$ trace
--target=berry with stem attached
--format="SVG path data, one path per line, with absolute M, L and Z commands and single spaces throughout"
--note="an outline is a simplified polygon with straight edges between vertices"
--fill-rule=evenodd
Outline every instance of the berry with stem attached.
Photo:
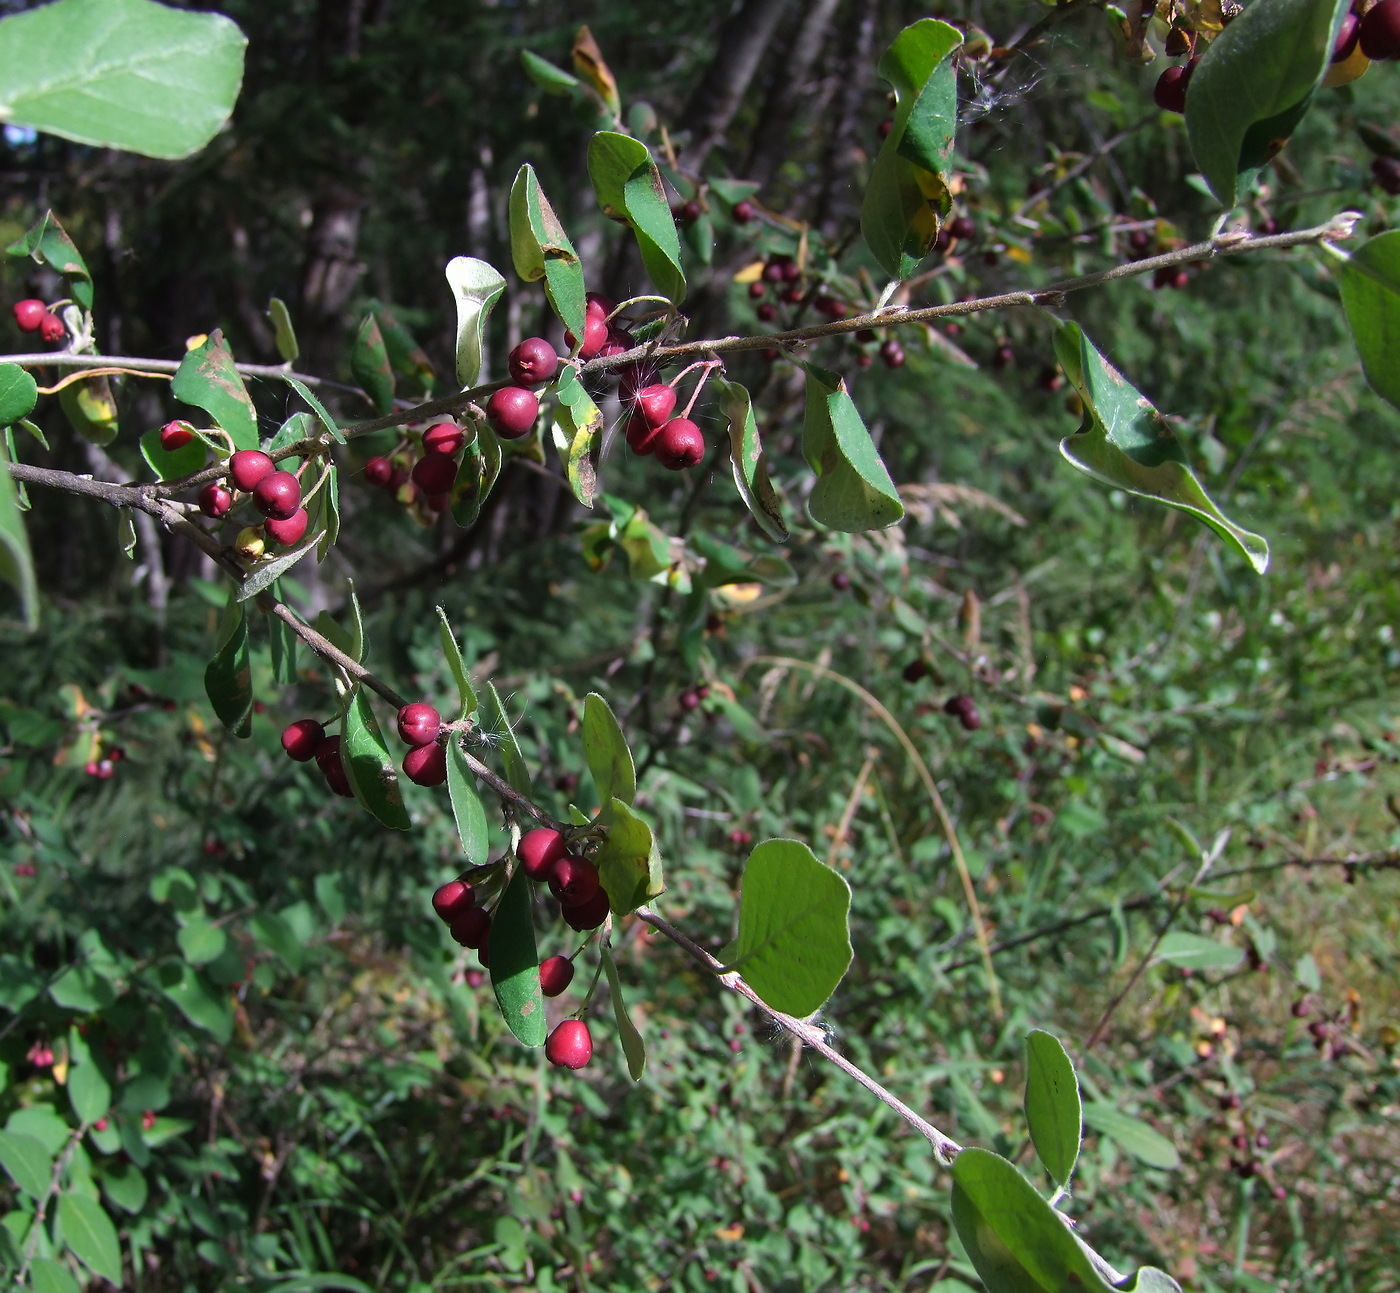
M 520 342 L 508 355 L 507 366 L 512 378 L 517 382 L 526 386 L 538 385 L 550 381 L 558 370 L 559 358 L 552 345 L 542 337 L 529 337 Z
M 295 721 L 287 726 L 281 734 L 282 747 L 289 757 L 298 762 L 308 762 L 316 757 L 318 749 L 326 738 L 324 727 L 319 721 L 311 718 L 304 718 Z
M 16 302 L 12 308 L 17 325 L 23 332 L 33 332 L 38 331 L 49 312 L 47 305 L 41 300 L 31 298 Z
M 502 388 L 494 392 L 488 401 L 486 410 L 488 419 L 496 433 L 501 439 L 514 440 L 523 437 L 533 429 L 539 410 L 539 399 L 530 391 L 518 386 Z
M 252 492 L 254 504 L 263 514 L 276 520 L 289 520 L 301 506 L 301 495 L 300 484 L 296 476 L 287 471 L 274 471 L 260 478 Z
M 550 1033 L 545 1045 L 546 1058 L 554 1065 L 574 1069 L 581 1069 L 590 1062 L 593 1052 L 592 1038 L 587 1023 L 577 1019 L 570 1019 L 562 1022 Z
M 418 747 L 435 743 L 442 730 L 442 721 L 439 711 L 426 702 L 415 702 L 404 706 L 398 711 L 397 726 L 400 737 L 408 745 Z
M 50 344 L 56 344 L 63 341 L 67 335 L 67 328 L 59 316 L 51 312 L 46 312 L 39 325 L 39 333 L 42 340 Z
M 696 465 L 703 460 L 705 452 L 705 440 L 700 428 L 688 418 L 675 418 L 664 424 L 658 432 L 654 448 L 657 459 L 666 469 L 678 471 Z
M 542 994 L 549 997 L 557 997 L 566 990 L 574 977 L 575 969 L 573 962 L 568 958 L 561 955 L 555 955 L 540 963 L 539 972 Z
M 578 347 L 578 358 L 584 361 L 590 360 L 598 355 L 608 343 L 610 335 L 609 326 L 604 318 L 596 314 L 589 314 L 586 318 L 582 344 Z M 573 332 L 565 331 L 565 342 L 571 349 L 578 344 Z
M 662 383 L 655 383 L 644 388 L 637 393 L 634 401 L 637 411 L 641 413 L 650 427 L 659 429 L 669 420 L 676 404 L 676 394 L 674 388 Z
M 630 448 L 639 455 L 648 455 L 654 452 L 657 438 L 662 428 L 653 426 L 639 410 L 628 417 L 625 429 L 626 441 Z
M 403 760 L 403 770 L 408 779 L 421 786 L 434 787 L 442 784 L 446 779 L 447 771 L 445 747 L 435 743 L 415 747 L 409 750 Z
M 547 881 L 555 865 L 567 852 L 567 843 L 562 832 L 548 827 L 534 829 L 522 835 L 517 848 L 517 857 L 528 878 L 539 882 Z
M 275 464 L 267 454 L 257 450 L 241 450 L 232 454 L 228 461 L 230 477 L 234 485 L 240 490 L 250 492 L 266 477 L 275 471 Z
M 219 519 L 228 513 L 233 503 L 233 495 L 226 487 L 216 482 L 207 485 L 200 490 L 197 496 L 197 502 L 200 512 L 214 519 Z
M 161 448 L 166 451 L 174 451 L 184 447 L 192 442 L 195 438 L 194 429 L 188 422 L 176 420 L 168 423 L 160 428 L 159 441 Z

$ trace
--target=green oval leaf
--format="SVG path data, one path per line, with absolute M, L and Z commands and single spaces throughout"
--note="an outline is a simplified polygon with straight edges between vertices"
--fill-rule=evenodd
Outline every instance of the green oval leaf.
M 223 928 L 204 917 L 197 916 L 181 927 L 177 934 L 177 940 L 183 955 L 188 962 L 195 965 L 202 965 L 214 960 L 222 953 L 227 943 L 227 936 Z
M 37 263 L 50 267 L 67 278 L 69 295 L 84 309 L 92 309 L 94 296 L 91 277 L 81 253 L 50 209 L 23 237 L 5 248 L 8 255 L 27 255 Z M 0 20 L 1 30 L 24 15 Z M 0 102 L 3 102 L 3 90 L 0 88 Z
M 588 168 L 597 199 L 605 214 L 629 226 L 634 232 L 646 271 L 659 292 L 677 305 L 685 297 L 686 283 L 680 260 L 679 239 L 660 174 L 645 145 L 632 137 L 604 130 L 595 134 L 588 149 Z
M 1077 1080 L 1072 1062 L 1058 1038 L 1042 1030 L 1034 1030 L 1026 1037 L 1027 1073 L 1024 1107 L 1031 1139 L 1038 1156 L 1058 1187 L 1067 1188 L 1078 1156 L 1082 1134 L 1081 1105 Z
M 100 1205 L 93 1200 L 69 1191 L 60 1196 L 58 1208 L 58 1221 L 65 1242 L 77 1258 L 94 1273 L 120 1287 L 122 1283 L 122 1262 L 116 1229 Z
M 1400 349 L 1400 231 L 1391 231 L 1369 240 L 1346 260 L 1339 273 L 1340 292 L 1346 319 L 1361 359 L 1366 377 L 1374 389 L 1393 406 L 1400 408 L 1400 365 L 1395 361 Z
M 0 23 L 0 119 L 94 146 L 119 148 L 159 158 L 182 158 L 204 147 L 228 119 L 241 86 L 246 40 L 235 23 L 220 14 L 187 12 L 148 0 L 58 0 Z
M 477 709 L 477 699 L 460 650 L 445 612 L 440 605 L 436 609 L 440 622 L 440 640 L 446 661 L 458 687 L 461 707 L 457 718 L 464 719 Z
M 645 1043 L 627 1011 L 622 995 L 620 981 L 616 966 L 607 945 L 599 948 L 602 967 L 608 981 L 615 1022 L 630 1077 L 634 1081 L 639 1081 L 645 1067 Z
M 497 1003 L 508 1026 L 522 1044 L 530 1048 L 544 1045 L 547 1029 L 545 1012 L 539 978 L 537 949 L 533 924 L 531 883 L 522 868 L 517 867 L 504 892 L 493 916 L 489 944 L 489 972 Z
M 36 1201 L 46 1194 L 52 1176 L 53 1159 L 42 1143 L 35 1137 L 8 1131 L 0 1131 L 0 1165 L 21 1190 Z
M 597 492 L 596 471 L 592 455 L 600 440 L 603 424 L 602 414 L 572 368 L 564 368 L 554 389 L 558 399 L 553 430 L 555 444 L 574 495 L 583 506 L 591 508 Z
M 101 1180 L 102 1193 L 116 1206 L 133 1215 L 140 1212 L 149 1195 L 149 1187 L 144 1175 L 132 1162 L 118 1162 L 104 1165 Z
M 186 352 L 171 384 L 171 390 L 176 399 L 205 410 L 217 425 L 230 435 L 237 450 L 257 449 L 259 445 L 256 414 L 243 381 L 236 368 L 234 358 L 219 329 L 215 329 L 200 346 Z
M 467 764 L 457 740 L 453 739 L 447 743 L 447 779 L 452 810 L 465 856 L 469 864 L 475 866 L 485 865 L 489 858 L 491 834 L 484 807 L 476 787 L 476 779 Z
M 366 316 L 358 330 L 351 350 L 350 367 L 356 381 L 367 395 L 376 413 L 382 416 L 393 411 L 396 379 L 377 320 L 372 313 Z
M 862 234 L 880 266 L 894 279 L 908 278 L 931 249 L 938 235 L 940 218 L 950 210 L 951 200 L 944 176 L 952 154 L 957 118 L 956 77 L 950 56 L 962 42 L 962 34 L 948 24 L 929 17 L 904 28 L 880 60 L 878 71 L 896 92 L 897 104 L 890 130 L 879 150 L 863 200 L 861 216 Z
M 576 337 L 583 337 L 586 320 L 586 300 L 584 274 L 577 254 L 562 225 L 542 190 L 533 167 L 527 164 L 522 166 L 513 183 L 509 201 L 509 230 L 513 263 L 517 274 L 524 280 L 533 282 L 543 278 L 546 294 L 566 329 Z
M 804 1018 L 824 1005 L 848 970 L 853 955 L 849 937 L 850 888 L 842 877 L 819 861 L 803 842 L 775 838 L 755 846 L 748 859 L 742 877 L 738 937 L 720 956 L 731 969 L 738 970 L 763 1000 L 776 1010 Z
M 119 430 L 118 410 L 107 376 L 86 377 L 63 387 L 58 393 L 60 407 L 71 426 L 82 437 L 99 446 L 105 446 L 117 437 Z
M 187 964 L 168 963 L 159 967 L 155 972 L 160 991 L 195 1025 L 208 1031 L 221 1043 L 227 1043 L 232 1035 L 233 1021 L 233 1009 L 228 994 L 212 986 Z
M 342 726 L 342 757 L 350 784 L 356 799 L 385 826 L 398 830 L 409 830 L 411 824 L 403 799 L 395 767 L 364 689 L 359 687 L 345 715 Z
M 218 647 L 205 672 L 205 689 L 215 713 L 230 733 L 237 737 L 246 738 L 251 734 L 251 719 L 253 696 L 248 644 L 249 634 L 243 606 L 231 597 L 223 618 Z
M 808 364 L 803 442 L 803 456 L 818 477 L 807 504 L 812 519 L 823 526 L 843 532 L 857 532 L 888 527 L 902 519 L 905 513 L 896 488 L 848 392 L 841 376 Z
M 758 433 L 749 393 L 742 385 L 720 379 L 712 379 L 729 426 L 732 471 L 738 493 L 758 526 L 768 538 L 778 543 L 786 542 L 789 536 L 779 497 L 771 482 L 767 462 Z
M 581 727 L 585 759 L 599 794 L 600 802 L 604 804 L 615 798 L 630 806 L 636 793 L 635 766 L 628 744 L 612 711 L 603 697 L 595 692 L 585 696 Z
M 33 377 L 24 369 L 17 365 L 9 363 L 0 363 L 0 427 L 8 426 L 28 416 L 37 405 L 37 385 Z
M 1241 186 L 1281 148 L 1309 107 L 1311 98 L 1329 66 L 1336 30 L 1349 8 L 1349 0 L 1255 0 L 1214 39 L 1193 71 L 1186 98 L 1186 129 L 1196 163 L 1223 207 L 1234 207 Z
M 93 1057 L 87 1042 L 74 1027 L 69 1034 L 70 1068 L 66 1085 L 70 1102 L 80 1121 L 90 1125 L 107 1114 L 112 1105 L 112 1088 L 102 1068 Z
M 35 1258 L 31 1265 L 31 1279 L 34 1293 L 80 1293 L 80 1287 L 72 1274 L 66 1267 L 51 1259 L 43 1258 Z
M 608 894 L 612 912 L 619 916 L 627 914 L 664 891 L 660 854 L 649 824 L 620 799 L 614 798 L 606 802 L 597 820 L 607 828 L 607 835 L 592 858 L 599 869 L 602 886 Z
M 485 331 L 491 311 L 505 289 L 505 281 L 498 271 L 486 261 L 470 257 L 457 256 L 450 260 L 444 271 L 457 307 L 456 356 L 456 375 L 458 381 L 465 389 L 476 385 L 482 372 L 484 360 Z
M 1127 492 L 1153 499 L 1197 517 L 1244 555 L 1258 574 L 1268 569 L 1269 545 L 1264 538 L 1242 528 L 1223 514 L 1202 487 L 1173 431 L 1158 410 L 1121 376 L 1074 323 L 1065 323 L 1056 331 L 1055 353 L 1084 406 L 1081 430 L 1060 442 L 1062 456 L 1083 472 Z
M 1165 935 L 1159 943 L 1154 956 L 1155 960 L 1197 970 L 1228 970 L 1236 968 L 1244 958 L 1245 950 L 1208 937 L 1183 931 L 1172 931 Z
M 1149 1166 L 1169 1170 L 1180 1167 L 1179 1154 L 1172 1142 L 1146 1123 L 1121 1112 L 1113 1106 L 1104 1102 L 1092 1101 L 1085 1104 L 1083 1111 L 1084 1121 L 1095 1130 L 1108 1136 L 1126 1151 Z

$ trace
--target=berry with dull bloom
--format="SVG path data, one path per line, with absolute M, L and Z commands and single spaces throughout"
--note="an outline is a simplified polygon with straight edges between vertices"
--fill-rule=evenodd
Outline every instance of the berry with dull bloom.
M 49 312 L 47 305 L 41 300 L 31 298 L 16 302 L 12 308 L 17 325 L 23 332 L 33 332 L 38 331 Z
M 364 468 L 364 477 L 367 482 L 379 488 L 385 488 L 389 486 L 394 477 L 395 469 L 392 463 L 388 458 L 381 456 L 376 456 L 367 461 Z
M 567 843 L 562 832 L 548 827 L 542 827 L 527 832 L 521 837 L 517 849 L 517 857 L 528 878 L 539 882 L 547 881 L 556 863 L 567 854 Z
M 401 739 L 407 744 L 414 747 L 424 746 L 436 742 L 442 730 L 442 721 L 439 711 L 426 702 L 415 702 L 403 706 L 397 713 L 397 728 Z
M 833 589 L 838 592 L 846 592 L 851 586 L 851 577 L 844 571 L 836 571 L 830 578 L 830 584 Z
M 763 303 L 757 307 L 756 314 L 759 320 L 766 323 L 770 323 L 776 320 L 778 312 L 776 306 L 770 303 Z
M 233 503 L 233 495 L 226 487 L 217 483 L 210 483 L 201 489 L 197 496 L 197 504 L 201 513 L 214 519 L 219 519 L 228 513 Z
M 353 798 L 354 794 L 343 761 L 338 758 L 334 762 L 318 763 L 324 776 L 328 786 L 336 795 L 346 798 Z
M 556 862 L 548 880 L 550 891 L 565 907 L 579 907 L 593 899 L 599 888 L 599 875 L 597 867 L 590 861 L 567 854 Z
M 610 903 L 606 890 L 599 888 L 589 900 L 577 905 L 564 905 L 560 911 L 565 921 L 575 931 L 581 932 L 597 928 L 603 924 L 609 913 Z
M 426 787 L 434 787 L 442 784 L 447 778 L 446 750 L 441 744 L 434 744 L 413 747 L 405 754 L 402 765 L 405 776 L 416 784 Z
M 282 547 L 292 547 L 304 537 L 308 527 L 309 519 L 307 510 L 302 506 L 290 517 L 284 519 L 270 518 L 265 522 L 263 528 L 268 536 Z
M 699 464 L 705 455 L 705 440 L 700 428 L 692 421 L 686 418 L 675 418 L 664 424 L 658 432 L 655 448 L 656 459 L 667 469 L 677 471 Z
M 637 393 L 634 402 L 637 411 L 641 413 L 650 427 L 659 429 L 669 420 L 676 404 L 676 394 L 674 389 L 668 385 L 657 383 L 644 388 Z
M 439 887 L 432 896 L 431 903 L 436 914 L 445 922 L 450 923 L 467 911 L 475 907 L 475 895 L 472 884 L 459 880 L 452 880 Z
M 745 224 L 753 220 L 757 214 L 755 206 L 747 200 L 742 200 L 734 205 L 732 212 L 733 219 L 738 223 Z
M 56 344 L 64 340 L 67 335 L 67 329 L 63 321 L 58 315 L 48 311 L 40 321 L 39 332 L 41 338 L 45 343 Z
M 228 461 L 230 478 L 238 490 L 250 492 L 266 477 L 275 471 L 275 465 L 269 455 L 257 450 L 241 450 L 232 454 Z
M 673 218 L 679 223 L 684 224 L 693 223 L 700 218 L 702 211 L 700 204 L 692 198 L 672 209 Z
M 552 345 L 542 337 L 530 337 L 521 341 L 508 355 L 507 366 L 512 378 L 522 385 L 530 386 L 542 384 L 552 379 L 558 370 L 559 358 Z
M 449 932 L 452 938 L 461 945 L 478 951 L 485 943 L 489 936 L 491 925 L 491 917 L 484 909 L 473 906 L 454 916 L 449 925 Z
M 288 756 L 298 762 L 308 762 L 315 758 L 322 742 L 326 740 L 326 735 L 323 725 L 317 720 L 310 718 L 304 718 L 295 721 L 287 726 L 281 734 L 281 745 Z
M 520 387 L 513 386 L 496 390 L 488 400 L 486 412 L 491 425 L 500 438 L 510 440 L 522 438 L 533 429 L 539 410 L 539 399 L 530 391 Z
M 423 435 L 423 445 L 426 453 L 442 455 L 454 455 L 462 448 L 466 440 L 465 430 L 454 422 L 441 422 L 430 427 Z
M 881 359 L 888 368 L 897 368 L 903 365 L 906 359 L 905 352 L 899 341 L 893 338 L 888 338 L 880 347 Z
M 266 516 L 278 520 L 289 520 L 301 505 L 301 493 L 300 484 L 296 476 L 286 471 L 273 471 L 260 479 L 252 491 L 254 506 Z
M 174 451 L 184 447 L 195 439 L 194 428 L 187 422 L 179 420 L 174 420 L 161 427 L 159 434 L 159 442 L 162 449 L 166 451 Z
M 554 1065 L 574 1069 L 581 1069 L 590 1062 L 593 1052 L 592 1038 L 586 1022 L 576 1019 L 570 1019 L 562 1022 L 550 1033 L 545 1045 L 546 1058 Z
M 412 480 L 428 496 L 441 495 L 450 490 L 458 475 L 458 466 L 454 458 L 442 453 L 426 453 L 414 466 L 411 475 Z
M 905 681 L 911 683 L 917 682 L 926 676 L 929 671 L 927 663 L 920 657 L 909 662 L 902 670 L 902 676 Z
M 950 235 L 954 238 L 962 240 L 969 240 L 975 238 L 977 231 L 977 224 L 970 216 L 960 215 L 952 220 L 947 227 Z
M 549 997 L 556 997 L 565 991 L 574 977 L 575 969 L 573 962 L 568 958 L 561 955 L 557 955 L 548 958 L 539 964 L 539 972 L 542 994 Z

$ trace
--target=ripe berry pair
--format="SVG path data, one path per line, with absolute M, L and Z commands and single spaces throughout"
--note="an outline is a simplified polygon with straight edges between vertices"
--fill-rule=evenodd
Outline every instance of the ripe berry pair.
M 322 772 L 331 790 L 338 795 L 348 798 L 353 797 L 341 754 L 341 737 L 337 735 L 328 736 L 321 722 L 309 717 L 294 721 L 285 728 L 281 735 L 281 744 L 288 756 L 298 762 L 315 761 Z
M 491 924 L 490 913 L 477 906 L 477 894 L 469 882 L 457 879 L 440 886 L 434 893 L 431 900 L 434 911 L 447 924 L 453 939 L 462 945 L 481 952 L 488 947 Z M 558 996 L 567 989 L 574 975 L 574 965 L 570 958 L 556 954 L 538 965 L 542 994 L 551 997 Z M 481 958 L 484 964 L 488 963 L 489 952 Z
M 447 774 L 446 749 L 439 739 L 444 729 L 440 713 L 431 705 L 425 702 L 413 702 L 401 708 L 397 716 L 397 729 L 402 740 L 411 747 L 403 758 L 403 771 L 409 780 L 426 787 L 438 786 L 444 782 Z
M 507 367 L 515 384 L 496 390 L 488 400 L 486 411 L 491 426 L 500 438 L 508 440 L 521 439 L 533 429 L 539 413 L 539 398 L 529 387 L 541 385 L 553 379 L 559 368 L 559 358 L 552 345 L 542 337 L 531 337 L 523 340 L 508 354 Z
M 43 341 L 50 344 L 61 342 L 67 336 L 67 330 L 61 318 L 56 314 L 41 300 L 31 298 L 16 302 L 12 308 L 18 328 L 25 332 L 38 332 Z
M 703 460 L 705 451 L 704 435 L 696 424 L 687 417 L 671 418 L 677 398 L 672 387 L 657 383 L 642 388 L 633 399 L 633 410 L 628 419 L 625 432 L 628 445 L 637 454 L 643 456 L 654 454 L 663 467 L 677 471 L 696 465 Z

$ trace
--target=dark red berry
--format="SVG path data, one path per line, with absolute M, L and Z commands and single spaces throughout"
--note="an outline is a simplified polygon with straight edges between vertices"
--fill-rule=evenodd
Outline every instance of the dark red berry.
M 587 902 L 574 906 L 564 906 L 561 912 L 567 924 L 576 931 L 581 932 L 601 926 L 607 918 L 609 910 L 609 901 L 606 891 L 601 888 Z
M 733 219 L 738 223 L 743 224 L 750 222 L 756 217 L 757 211 L 753 204 L 746 199 L 735 204 L 732 210 Z
M 916 658 L 907 664 L 902 671 L 902 676 L 905 681 L 911 683 L 919 681 L 928 674 L 928 665 L 922 658 Z
M 301 493 L 299 481 L 292 473 L 284 471 L 273 471 L 260 479 L 253 490 L 254 506 L 266 516 L 279 520 L 289 520 L 301 506 Z
M 324 737 L 313 750 L 313 758 L 322 769 L 340 764 L 341 737 L 337 734 Z
M 1378 156 L 1373 159 L 1371 167 L 1373 178 L 1384 192 L 1392 196 L 1400 195 L 1400 159 L 1383 156 Z
M 693 223 L 700 218 L 702 211 L 699 203 L 692 199 L 673 209 L 673 215 L 677 222 L 684 224 Z
M 997 347 L 993 354 L 991 362 L 993 367 L 997 369 L 1007 368 L 1015 362 L 1015 353 L 1011 346 L 1004 344 Z
M 901 344 L 895 338 L 889 338 L 880 346 L 880 355 L 886 366 L 890 368 L 896 368 L 902 366 L 905 362 L 906 356 Z
M 1162 72 L 1155 85 L 1153 93 L 1154 101 L 1162 110 L 1184 114 L 1190 64 L 1170 66 Z
M 567 852 L 567 844 L 564 836 L 560 831 L 547 827 L 533 829 L 522 836 L 517 847 L 517 857 L 527 876 L 538 883 L 547 881 L 555 865 Z
M 681 693 L 678 703 L 681 709 L 686 712 L 692 712 L 702 704 L 702 699 L 697 690 L 690 689 Z
M 557 955 L 548 958 L 539 964 L 539 972 L 542 994 L 548 997 L 556 997 L 565 991 L 573 979 L 575 970 L 573 962 L 567 957 Z
M 521 387 L 505 387 L 494 392 L 487 403 L 487 416 L 496 434 L 503 439 L 514 440 L 523 437 L 533 429 L 539 410 L 539 401 L 532 392 Z
M 851 580 L 849 575 L 844 571 L 836 571 L 830 578 L 830 584 L 833 589 L 839 592 L 847 591 L 851 585 Z
M 981 725 L 980 715 L 974 704 L 969 703 L 959 712 L 958 717 L 963 728 L 968 731 L 974 731 L 979 729 Z
M 432 896 L 431 903 L 436 914 L 445 922 L 450 924 L 458 917 L 475 907 L 475 894 L 471 884 L 458 880 L 454 880 L 441 885 Z
M 612 314 L 616 307 L 614 302 L 606 296 L 597 292 L 587 292 L 586 297 L 586 315 L 596 315 L 605 319 Z
M 449 931 L 452 938 L 461 945 L 478 951 L 484 944 L 489 936 L 491 925 L 491 917 L 484 909 L 473 906 L 453 917 L 449 923 Z
M 892 119 L 885 119 L 880 122 L 877 127 L 877 132 L 878 136 L 882 141 L 888 137 L 891 132 L 893 127 L 893 123 Z
M 804 292 L 800 286 L 794 286 L 783 292 L 783 300 L 790 304 L 798 304 L 804 299 Z
M 777 307 L 770 303 L 764 303 L 757 307 L 756 313 L 759 320 L 766 323 L 773 322 L 777 317 Z
M 454 456 L 462 447 L 466 438 L 464 430 L 454 422 L 441 422 L 430 427 L 423 435 L 423 445 L 426 453 Z
M 367 482 L 377 487 L 383 488 L 388 486 L 393 479 L 395 470 L 391 461 L 387 458 L 380 456 L 376 456 L 367 461 L 364 468 L 364 476 Z
M 210 483 L 201 489 L 197 496 L 198 507 L 204 515 L 217 519 L 226 515 L 232 506 L 234 496 L 228 489 L 217 483 Z
M 266 477 L 274 472 L 276 466 L 268 455 L 260 451 L 241 450 L 232 454 L 228 462 L 231 480 L 238 490 L 250 492 Z
M 48 307 L 43 301 L 31 298 L 16 302 L 13 307 L 14 317 L 19 328 L 25 332 L 33 332 L 39 330 L 45 317 L 49 314 Z
M 1367 59 L 1383 61 L 1400 58 L 1400 0 L 1381 0 L 1363 16 L 1360 25 L 1359 39 L 1361 48 Z
M 47 313 L 40 322 L 39 331 L 41 339 L 46 343 L 55 344 L 64 340 L 67 335 L 67 328 L 57 314 Z
M 507 360 L 508 370 L 515 381 L 526 386 L 538 385 L 551 380 L 558 370 L 559 358 L 552 345 L 542 337 L 532 337 L 522 340 L 509 354 Z
M 329 787 L 336 795 L 346 798 L 353 798 L 354 794 L 349 781 L 348 775 L 341 760 L 337 758 L 334 762 L 318 763 Z
M 696 465 L 702 461 L 705 453 L 705 440 L 700 428 L 692 421 L 686 418 L 675 418 L 664 424 L 658 432 L 654 450 L 657 460 L 669 470 L 679 470 Z
M 288 725 L 281 734 L 282 747 L 289 757 L 298 762 L 307 762 L 314 758 L 321 743 L 327 738 L 322 724 L 311 718 L 303 718 Z
M 291 547 L 301 541 L 307 531 L 309 520 L 308 512 L 304 507 L 300 507 L 290 517 L 282 519 L 270 518 L 266 520 L 263 527 L 268 536 L 282 547 Z
M 728 840 L 730 844 L 737 848 L 746 848 L 752 844 L 753 837 L 750 832 L 742 830 L 734 830 L 728 833 Z
M 641 412 L 634 412 L 627 420 L 625 431 L 626 439 L 629 446 L 635 453 L 645 456 L 654 452 L 657 438 L 661 428 L 652 426 Z
M 784 282 L 784 262 L 775 256 L 765 265 L 763 272 L 763 279 L 774 284 Z
M 657 383 L 642 389 L 635 398 L 635 405 L 650 427 L 659 428 L 665 424 L 671 416 L 676 404 L 676 394 L 673 388 L 665 384 Z
M 425 702 L 415 702 L 404 706 L 398 711 L 397 724 L 399 735 L 406 744 L 416 747 L 428 745 L 437 741 L 442 729 L 441 715 L 433 706 Z
M 176 420 L 166 424 L 160 429 L 159 442 L 162 449 L 168 451 L 178 450 L 191 443 L 195 438 L 193 427 L 187 422 Z
M 970 240 L 976 237 L 977 231 L 977 226 L 974 220 L 966 215 L 960 215 L 952 220 L 948 226 L 948 230 L 952 237 L 962 240 Z
M 458 466 L 454 458 L 442 453 L 431 452 L 424 455 L 414 466 L 411 475 L 413 482 L 429 496 L 444 494 L 450 490 L 458 475 Z
M 1334 43 L 1331 62 L 1335 64 L 1345 61 L 1355 51 L 1360 38 L 1361 20 L 1356 13 L 1352 12 L 1345 15 L 1339 28 Z
M 591 861 L 566 854 L 555 863 L 548 882 L 551 893 L 566 907 L 579 907 L 593 899 L 599 888 L 599 874 L 597 868 Z
M 407 752 L 403 760 L 403 770 L 408 779 L 421 786 L 432 787 L 440 785 L 446 780 L 447 770 L 445 748 L 435 743 L 415 747 Z
M 753 281 L 748 286 L 748 294 L 751 299 L 760 299 L 765 295 L 766 289 L 766 284 L 762 281 Z
M 797 263 L 791 260 L 787 260 L 782 265 L 784 281 L 789 283 L 796 282 L 802 277 L 802 269 Z
M 545 1045 L 546 1058 L 554 1065 L 574 1069 L 581 1069 L 590 1062 L 593 1052 L 593 1042 L 587 1025 L 583 1020 L 571 1019 L 562 1022 L 550 1033 Z
M 578 351 L 578 358 L 587 361 L 597 356 L 609 341 L 609 326 L 601 316 L 591 314 L 586 318 L 583 342 Z M 578 342 L 571 331 L 565 333 L 565 342 L 572 350 Z
M 953 696 L 944 702 L 943 710 L 946 714 L 954 716 L 960 715 L 968 708 L 974 705 L 973 699 L 970 695 L 963 694 Z

